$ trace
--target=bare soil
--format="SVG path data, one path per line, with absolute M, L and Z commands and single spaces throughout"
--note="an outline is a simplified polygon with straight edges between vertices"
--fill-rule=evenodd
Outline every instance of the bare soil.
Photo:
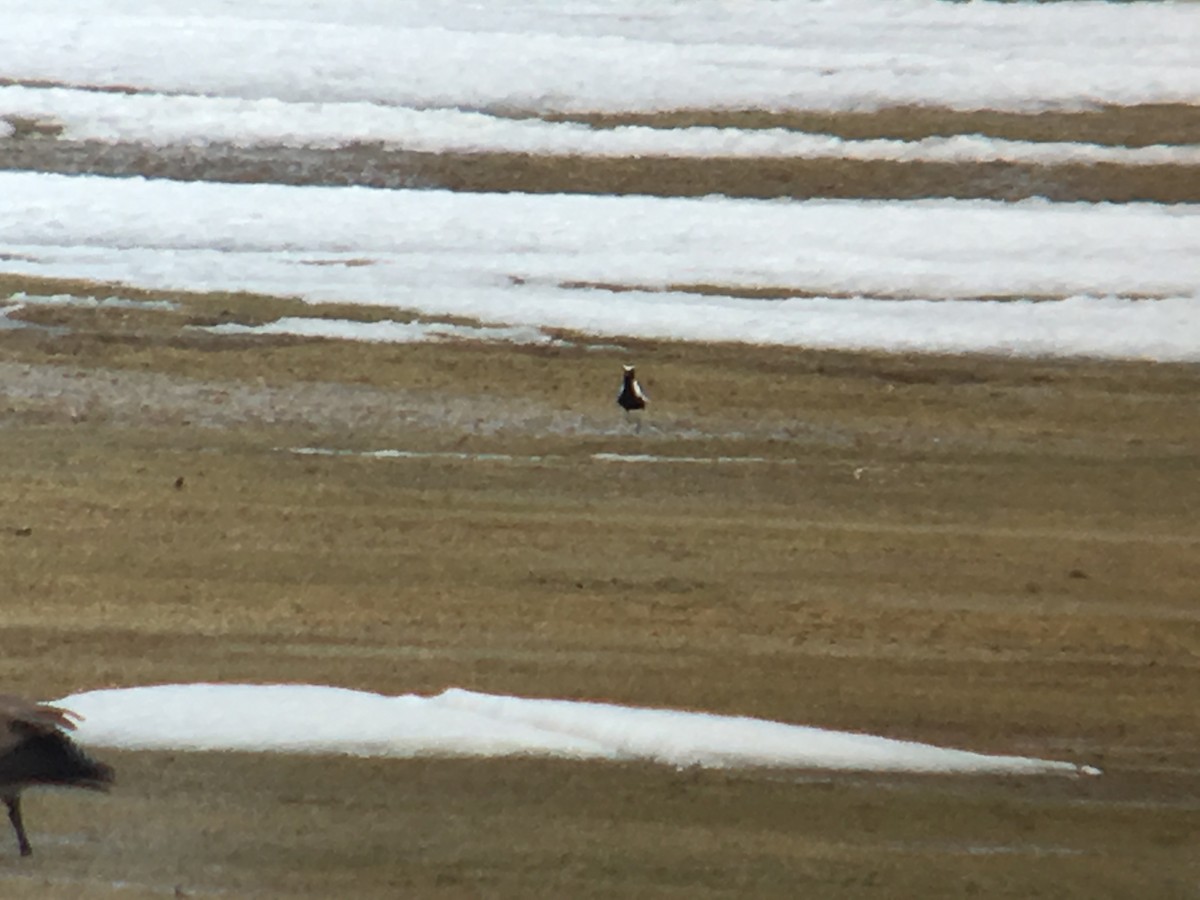
M 831 134 L 850 140 L 888 139 L 917 140 L 930 137 L 976 134 L 1007 140 L 1073 142 L 1132 147 L 1160 144 L 1200 144 L 1200 106 L 1179 104 L 1148 104 L 1132 106 L 1105 106 L 1079 111 L 1049 110 L 1036 113 L 950 109 L 934 106 L 904 106 L 856 111 L 827 112 L 807 110 L 725 110 L 699 109 L 646 113 L 547 114 L 548 121 L 578 121 L 597 127 L 636 125 L 661 128 L 722 127 L 757 129 L 777 128 Z
M 1199 879 L 1193 841 L 1200 828 L 1200 616 L 1197 612 L 1200 369 L 1193 366 L 854 354 L 628 341 L 619 349 L 500 347 L 468 343 L 390 347 L 326 341 L 216 338 L 186 327 L 208 305 L 252 320 L 285 301 L 178 294 L 179 312 L 54 308 L 50 328 L 0 331 L 0 673 L 6 688 L 49 699 L 86 688 L 200 680 L 325 683 L 386 693 L 471 689 L 745 714 L 994 752 L 1068 759 L 1104 768 L 1091 779 L 904 778 L 785 772 L 705 772 L 540 760 L 367 760 L 239 754 L 103 753 L 121 776 L 111 797 L 33 793 L 26 804 L 36 857 L 0 859 L 6 897 L 248 896 L 941 896 L 1190 897 Z M 654 402 L 637 431 L 611 401 L 623 362 L 635 361 Z M 677 457 L 676 462 L 616 462 L 597 453 Z M 353 455 L 384 448 L 415 452 L 405 459 Z M 304 446 L 354 452 L 333 456 L 296 455 Z M 65 285 L 24 282 L 24 290 L 60 291 Z

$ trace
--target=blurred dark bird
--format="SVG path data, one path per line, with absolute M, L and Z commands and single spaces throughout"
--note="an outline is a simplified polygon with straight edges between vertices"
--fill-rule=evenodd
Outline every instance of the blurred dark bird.
M 66 732 L 75 728 L 78 715 L 66 709 L 33 702 L 11 695 L 0 695 L 0 797 L 4 802 L 17 837 L 21 856 L 29 856 L 32 852 L 21 816 L 21 791 L 32 786 L 66 786 L 105 791 L 113 781 L 114 773 L 110 767 L 93 759 L 71 740 Z
M 624 366 L 622 387 L 617 397 L 617 403 L 625 410 L 627 415 L 632 411 L 645 409 L 648 399 L 636 379 L 634 366 Z

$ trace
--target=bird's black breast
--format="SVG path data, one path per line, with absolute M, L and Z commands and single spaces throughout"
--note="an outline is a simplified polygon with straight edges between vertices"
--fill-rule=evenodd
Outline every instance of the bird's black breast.
M 633 376 L 627 373 L 620 392 L 617 398 L 617 403 L 626 410 L 637 410 L 644 409 L 646 405 L 645 397 Z
M 93 759 L 65 735 L 57 731 L 38 731 L 24 734 L 0 757 L 0 790 L 9 785 L 17 789 L 35 784 L 74 786 L 102 789 L 113 780 L 113 772 L 110 767 Z

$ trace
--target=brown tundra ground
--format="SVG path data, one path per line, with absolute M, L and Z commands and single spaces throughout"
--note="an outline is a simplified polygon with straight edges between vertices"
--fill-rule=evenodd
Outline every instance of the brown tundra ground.
M 253 296 L 139 292 L 130 288 L 8 277 L 0 291 L 176 299 L 174 311 L 29 306 L 17 316 L 37 327 L 0 331 L 0 684 L 46 700 L 91 688 L 205 680 L 331 684 L 389 694 L 437 692 L 453 685 L 492 693 L 601 700 L 763 717 L 986 751 L 1079 761 L 1105 770 L 1095 779 L 873 776 L 794 771 L 679 771 L 649 764 L 574 763 L 541 759 L 371 760 L 320 756 L 95 751 L 119 772 L 111 795 L 33 794 L 25 802 L 35 854 L 29 861 L 0 842 L 0 894 L 39 897 L 1200 897 L 1200 367 L 1156 364 L 838 353 L 565 336 L 570 344 L 540 349 L 468 344 L 382 346 L 279 338 L 218 338 L 188 327 L 215 321 L 262 321 L 295 311 L 295 301 Z M 622 363 L 635 362 L 653 402 L 637 431 L 613 403 Z M 1023 127 L 1115 129 L 1120 121 L 1029 119 Z M 23 151 L 53 168 L 53 134 L 24 138 Z M 394 316 L 395 312 L 319 307 L 311 315 Z M 624 463 L 597 454 L 676 457 Z M 414 451 L 406 458 L 370 458 L 368 450 Z M 297 454 L 295 448 L 353 451 L 342 455 Z

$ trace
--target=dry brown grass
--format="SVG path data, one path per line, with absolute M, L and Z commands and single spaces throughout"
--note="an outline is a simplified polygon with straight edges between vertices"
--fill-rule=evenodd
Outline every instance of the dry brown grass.
M 247 149 L 228 146 L 147 148 L 136 145 L 108 145 L 48 140 L 0 142 L 0 168 L 243 183 L 267 182 L 304 185 L 364 185 L 382 188 L 431 188 L 483 192 L 638 194 L 693 197 L 715 194 L 740 197 L 911 199 L 925 197 L 1016 200 L 1039 196 L 1056 201 L 1185 203 L 1200 200 L 1198 166 L 1179 164 L 1134 165 L 1069 163 L 1040 165 L 1008 162 L 901 162 L 840 159 L 630 157 L 622 158 L 535 155 L 520 153 L 418 153 L 367 145 L 334 150 L 309 150 L 278 147 Z
M 551 121 L 575 121 L 603 128 L 636 125 L 660 128 L 711 127 L 758 129 L 782 129 L 831 134 L 850 140 L 885 138 L 908 140 L 963 134 L 979 134 L 1007 140 L 1096 143 L 1106 145 L 1138 147 L 1156 144 L 1200 144 L 1200 106 L 1177 104 L 1147 104 L 1134 106 L 1108 106 L 1090 110 L 1025 113 L 988 110 L 957 110 L 933 106 L 902 106 L 875 110 L 828 112 L 801 110 L 716 110 L 702 109 L 649 113 L 624 113 L 552 114 L 544 117 Z
M 114 799 L 43 796 L 32 810 L 63 837 L 17 871 L 0 872 L 5 896 L 49 898 L 171 896 L 176 885 L 185 896 L 395 897 L 796 897 L 888 897 L 1188 896 L 1191 875 L 1185 858 L 1189 836 L 1169 812 L 1136 806 L 1137 784 L 1114 788 L 1004 780 L 773 776 L 767 773 L 678 772 L 649 766 L 531 761 L 378 761 L 324 758 L 110 753 L 129 782 Z
M 415 186 L 482 192 L 644 194 L 663 196 L 697 197 L 717 194 L 753 198 L 818 198 L 911 199 L 929 197 L 1015 201 L 1037 196 L 1056 201 L 1186 203 L 1200 200 L 1200 167 L 1175 164 L 1128 166 L 1108 163 L 1039 165 L 1005 162 L 959 163 L 872 161 L 844 159 L 716 158 L 642 157 L 637 158 L 559 157 L 512 153 L 442 154 L 392 154 L 393 178 Z
M 110 753 L 122 779 L 112 797 L 48 796 L 29 802 L 37 858 L 0 863 L 6 896 L 78 897 L 230 894 L 282 896 L 940 896 L 1185 897 L 1198 880 L 1188 843 L 1200 823 L 1200 755 L 1196 741 L 1200 628 L 1195 609 L 1200 371 L 1188 366 L 893 356 L 628 341 L 624 351 L 460 345 L 394 347 L 290 340 L 219 341 L 181 327 L 225 307 L 241 321 L 271 318 L 288 300 L 158 293 L 181 304 L 171 313 L 56 309 L 70 333 L 0 332 L 8 367 L 0 411 L 0 677 L 7 688 L 49 698 L 91 687 L 199 680 L 323 682 L 393 694 L 451 687 L 740 713 L 998 752 L 1068 758 L 1105 767 L 1104 777 L 1076 782 L 683 772 L 643 765 L 588 765 L 534 760 L 384 761 L 215 754 Z M 295 456 L 280 449 L 313 444 L 360 450 L 388 447 L 515 454 L 508 461 Z M 624 425 L 610 395 L 625 360 L 634 359 L 655 402 L 640 435 Z M 595 460 L 595 452 L 764 456 L 771 464 L 622 464 Z M 364 404 L 351 429 L 329 407 L 330 396 Z M 223 427 L 202 427 L 205 404 L 224 409 Z M 63 399 L 67 380 L 89 401 L 82 413 Z M 181 401 L 163 384 L 198 388 Z

